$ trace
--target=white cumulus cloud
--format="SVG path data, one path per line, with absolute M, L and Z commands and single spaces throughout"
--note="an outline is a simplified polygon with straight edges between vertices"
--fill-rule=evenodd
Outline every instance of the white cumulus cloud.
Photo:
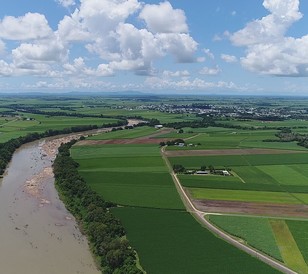
M 47 37 L 51 35 L 52 31 L 48 24 L 48 22 L 44 15 L 37 13 L 26 13 L 25 15 L 20 17 L 16 17 L 8 16 L 4 17 L 2 21 L 0 21 L 0 38 L 10 40 L 23 40 L 38 39 Z
M 205 75 L 218 75 L 221 71 L 221 69 L 217 66 L 215 67 L 210 68 L 208 67 L 203 67 L 199 72 L 200 74 Z
M 57 0 L 58 3 L 64 7 L 67 8 L 71 6 L 74 6 L 76 4 L 74 0 Z
M 186 21 L 186 17 L 184 11 L 179 9 L 174 9 L 169 2 L 163 2 L 157 5 L 145 5 L 139 16 L 139 17 L 145 21 L 147 27 L 151 32 L 156 33 L 188 33 L 188 27 Z
M 298 38 L 285 36 L 287 31 L 291 25 L 303 17 L 299 9 L 299 0 L 264 0 L 263 5 L 270 13 L 270 14 L 258 20 L 248 23 L 246 27 L 232 34 L 230 38 L 234 45 L 246 47 L 246 56 L 241 58 L 241 64 L 249 70 L 263 74 L 282 76 L 308 76 L 308 35 Z
M 234 63 L 238 61 L 236 56 L 232 55 L 225 54 L 221 54 L 221 56 L 220 56 L 222 60 L 228 63 Z

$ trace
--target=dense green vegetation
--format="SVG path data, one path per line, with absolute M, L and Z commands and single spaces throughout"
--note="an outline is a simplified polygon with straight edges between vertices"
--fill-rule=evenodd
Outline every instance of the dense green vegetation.
M 123 222 L 133 246 L 137 249 L 142 264 L 148 273 L 201 273 L 205 271 L 211 273 L 276 273 L 273 269 L 216 238 L 196 222 L 186 213 L 165 165 L 161 158 L 158 145 L 130 145 L 74 146 L 71 151 L 79 166 L 80 176 L 76 172 L 77 164 L 69 160 L 65 145 L 60 150 L 60 160 L 55 165 L 60 171 L 62 167 L 75 172 L 60 172 L 58 186 L 68 206 L 82 222 L 84 231 L 88 234 L 94 253 L 98 256 L 105 273 L 138 273 L 135 254 L 126 241 L 123 228 L 117 219 L 110 214 L 111 209 Z M 173 132 L 153 138 L 183 139 L 187 146 L 181 147 L 170 144 L 168 150 L 220 149 L 241 148 L 276 148 L 288 150 L 303 150 L 305 145 L 308 129 L 307 100 L 267 98 L 227 98 L 203 97 L 118 96 L 84 95 L 76 96 L 71 94 L 63 96 L 3 96 L 0 101 L 0 167 L 1 174 L 16 148 L 24 143 L 41 138 L 105 126 L 124 125 L 127 118 L 137 118 L 149 121 L 149 125 L 162 124 L 178 129 Z M 213 176 L 178 175 L 182 184 L 191 190 L 195 197 L 218 199 L 284 203 L 308 203 L 308 184 L 306 180 L 308 173 L 308 154 L 290 154 L 184 157 L 170 158 L 172 164 L 198 169 L 202 166 L 220 168 L 232 168 L 233 177 Z M 250 244 L 281 260 L 266 219 L 243 219 L 235 217 L 215 216 L 221 226 L 232 234 L 242 237 Z M 144 126 L 97 135 L 89 138 L 95 140 L 140 138 L 160 131 Z M 288 225 L 307 263 L 306 222 L 288 221 Z M 125 207 L 110 209 L 117 204 Z M 286 128 L 292 129 L 292 135 Z
M 248 166 L 279 165 L 305 164 L 308 162 L 308 153 L 296 153 L 292 154 L 277 154 L 243 155 L 231 155 L 209 156 L 189 156 L 173 157 L 169 157 L 171 164 L 181 164 L 188 168 L 197 168 L 203 165 L 212 165 L 216 167 L 225 167 Z
M 191 188 L 190 187 L 189 191 L 193 198 L 196 199 L 222 200 L 233 201 L 242 201 L 262 203 L 268 203 L 289 204 L 301 204 L 302 202 L 291 194 L 284 192 L 276 192 L 256 191 L 240 190 L 218 189 Z M 301 194 L 304 196 L 301 198 L 306 198 L 308 201 L 308 194 Z
M 195 221 L 188 213 L 175 211 L 135 208 L 116 208 L 111 211 L 120 218 L 127 230 L 127 235 L 131 242 L 138 252 L 142 264 L 147 272 L 155 274 L 183 273 L 234 273 L 238 274 L 243 273 L 279 273 L 277 271 L 247 254 L 228 244 L 215 236 Z
M 271 256 L 281 261 L 282 259 L 274 237 L 273 232 L 269 223 L 268 219 L 264 218 L 251 217 L 233 216 L 228 216 L 210 215 L 209 218 L 215 225 L 221 228 L 226 231 L 230 234 L 243 239 L 251 246 L 258 249 Z
M 80 164 L 79 171 L 93 189 L 103 196 L 106 200 L 114 202 L 121 205 L 175 209 L 183 209 L 182 203 L 176 191 L 174 184 L 160 155 L 160 151 L 158 146 L 148 145 L 103 145 L 101 146 L 74 146 L 72 150 L 72 155 L 76 161 Z
M 293 236 L 295 241 L 303 256 L 307 264 L 308 262 L 308 221 L 302 221 L 286 220 L 286 222 Z
M 71 140 L 71 142 L 60 146 L 58 154 L 54 162 L 53 167 L 57 186 L 66 205 L 73 215 L 77 217 L 83 229 L 88 236 L 94 253 L 99 259 L 101 268 L 103 273 L 142 273 L 136 266 L 136 254 L 125 238 L 125 231 L 118 219 L 113 216 L 110 211 L 110 207 L 115 206 L 111 203 L 106 203 L 103 198 L 90 188 L 78 173 L 77 169 L 78 165 L 70 156 L 69 148 L 76 142 Z

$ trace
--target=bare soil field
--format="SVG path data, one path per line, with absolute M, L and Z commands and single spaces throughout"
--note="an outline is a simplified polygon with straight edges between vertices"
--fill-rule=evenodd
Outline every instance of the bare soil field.
M 100 140 L 84 140 L 77 143 L 77 145 L 83 145 L 81 146 L 88 145 L 93 145 L 112 144 L 158 144 L 161 142 L 165 142 L 175 139 L 173 138 L 155 138 L 155 137 L 160 135 L 167 134 L 173 131 L 173 129 L 164 129 L 152 134 L 147 136 L 131 139 L 120 139 Z
M 192 150 L 170 151 L 166 151 L 164 152 L 167 157 L 188 156 L 206 156 L 225 155 L 243 155 L 264 154 L 286 154 L 303 153 L 307 153 L 306 151 L 290 150 L 267 149 L 219 149 L 217 150 Z
M 228 213 L 239 214 L 258 215 L 276 217 L 291 217 L 308 218 L 308 205 L 295 205 L 279 204 L 263 203 L 241 202 L 233 201 L 211 200 L 192 200 L 196 208 L 201 211 L 209 213 Z

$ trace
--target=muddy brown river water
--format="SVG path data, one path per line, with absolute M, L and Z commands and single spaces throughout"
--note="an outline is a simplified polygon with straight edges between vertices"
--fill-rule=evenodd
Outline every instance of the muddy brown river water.
M 95 274 L 100 273 L 97 269 L 92 258 L 86 238 L 81 234 L 74 218 L 65 208 L 56 191 L 51 166 L 55 155 L 54 150 L 58 145 L 47 141 L 40 141 L 25 145 L 16 151 L 8 168 L 0 184 L 0 273 L 9 274 L 18 274 L 23 273 L 28 274 L 63 274 L 78 273 Z

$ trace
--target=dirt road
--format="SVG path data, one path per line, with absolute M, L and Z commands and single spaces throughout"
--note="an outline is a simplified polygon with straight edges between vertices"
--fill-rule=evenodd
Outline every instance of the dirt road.
M 215 226 L 211 223 L 205 219 L 206 212 L 201 211 L 197 209 L 187 195 L 175 173 L 173 171 L 169 161 L 168 160 L 165 153 L 165 147 L 162 147 L 161 152 L 162 157 L 164 160 L 168 168 L 176 187 L 183 202 L 188 212 L 189 212 L 204 226 L 209 230 L 229 243 L 238 248 L 268 264 L 274 268 L 284 273 L 291 274 L 295 274 L 297 273 L 286 266 L 280 262 L 279 262 L 255 249 L 252 248 L 240 242 Z

